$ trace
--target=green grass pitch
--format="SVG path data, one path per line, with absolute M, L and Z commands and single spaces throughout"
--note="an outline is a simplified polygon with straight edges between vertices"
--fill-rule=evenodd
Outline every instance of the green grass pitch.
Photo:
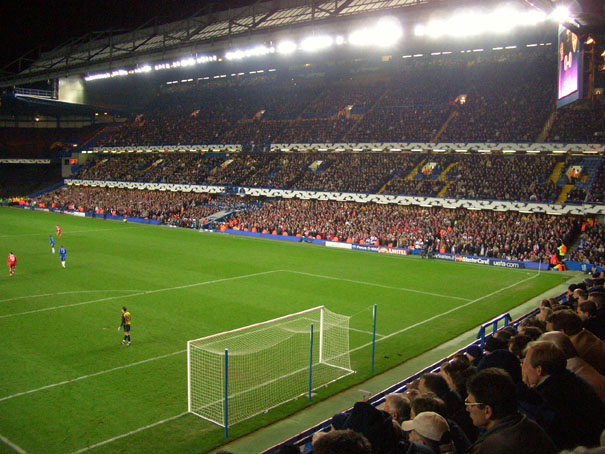
M 388 369 L 496 316 L 563 281 L 561 275 L 417 259 L 331 249 L 300 243 L 289 243 L 91 219 L 3 208 L 0 212 L 0 249 L 5 258 L 11 250 L 18 258 L 16 275 L 10 278 L 6 266 L 0 275 L 0 453 L 19 451 L 50 454 L 83 452 L 89 446 L 94 453 L 202 453 L 224 442 L 222 429 L 186 413 L 186 341 L 323 305 L 335 312 L 351 316 L 352 367 L 357 373 L 317 392 L 316 401 L 370 377 L 372 306 L 378 304 L 376 372 Z M 304 397 L 230 428 L 230 437 L 237 437 L 310 405 Z M 123 335 L 117 331 L 123 304 L 133 313 L 132 348 L 120 345 Z M 48 238 L 58 223 L 63 228 L 63 241 L 55 237 L 57 253 L 51 254 Z M 57 251 L 62 243 L 67 251 L 67 269 L 61 268 Z

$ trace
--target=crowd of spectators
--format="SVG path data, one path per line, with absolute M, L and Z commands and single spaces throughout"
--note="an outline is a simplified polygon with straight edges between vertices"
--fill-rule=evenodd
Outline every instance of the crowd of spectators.
M 263 199 L 234 196 L 221 196 L 195 193 L 99 188 L 80 186 L 68 186 L 36 198 L 36 203 L 59 209 L 70 209 L 99 214 L 99 209 L 108 214 L 154 219 L 162 223 L 188 224 L 191 219 L 201 220 L 224 210 L 223 224 L 240 230 L 265 232 L 365 244 L 391 245 L 411 250 L 430 240 L 436 251 L 486 257 L 547 262 L 562 243 L 571 245 L 580 233 L 582 218 L 570 216 L 562 217 L 514 212 L 476 211 L 461 209 L 430 208 L 381 204 L 291 199 Z M 602 227 L 597 223 L 582 244 L 582 253 L 590 253 L 585 260 L 603 260 Z
M 553 142 L 574 143 L 602 143 L 605 139 L 605 102 L 601 101 L 596 101 L 589 104 L 582 104 L 565 107 L 557 111 L 557 115 L 548 135 L 547 141 Z
M 605 266 L 605 228 L 602 223 L 595 223 L 591 225 L 585 222 L 585 228 L 579 238 L 579 241 L 576 247 L 570 254 L 570 260 L 600 266 Z
M 590 188 L 586 201 L 594 203 L 601 203 L 605 202 L 605 161 L 602 160 L 592 187 Z
M 217 195 L 189 192 L 151 191 L 124 189 L 115 189 L 79 186 L 67 186 L 37 198 L 35 203 L 58 209 L 81 211 L 101 217 L 110 215 L 121 217 L 134 217 L 153 220 L 163 224 L 169 224 L 184 227 L 202 227 L 205 222 L 211 222 L 214 214 L 231 212 L 240 209 L 254 209 L 254 205 L 247 200 L 235 195 Z
M 54 185 L 62 182 L 61 171 L 61 166 L 57 163 L 49 164 L 0 164 L 0 198 L 19 197 L 26 196 L 39 191 L 42 191 Z
M 555 202 L 561 189 L 549 180 L 558 159 L 551 155 L 491 155 L 472 153 L 386 153 L 324 152 L 290 153 L 262 152 L 256 153 L 212 154 L 172 153 L 126 153 L 115 155 L 99 155 L 76 174 L 73 178 L 98 180 L 225 185 L 323 191 L 369 193 L 383 192 L 393 194 L 435 197 L 448 184 L 444 197 L 455 198 L 544 202 Z M 569 202 L 576 202 L 574 191 Z M 415 177 L 411 172 L 417 167 Z
M 266 201 L 259 210 L 253 212 L 243 211 L 234 214 L 233 225 L 242 230 L 275 232 L 279 234 L 298 235 L 329 240 L 351 241 L 355 243 L 390 245 L 406 248 L 415 248 L 419 240 L 425 242 L 430 238 L 435 238 L 434 245 L 436 250 L 451 253 L 499 258 L 547 262 L 561 243 L 571 244 L 574 238 L 579 234 L 581 219 L 577 217 L 561 217 L 513 212 L 473 211 L 461 209 L 455 210 L 419 207 L 310 200 L 287 199 Z
M 554 108 L 554 73 L 546 62 L 553 57 L 546 48 L 511 54 L 506 57 L 467 55 L 434 57 L 415 61 L 413 65 L 354 74 L 345 70 L 339 75 L 317 73 L 312 77 L 257 74 L 255 78 L 234 78 L 228 81 L 191 84 L 190 89 L 165 90 L 146 109 L 100 140 L 99 145 L 114 146 L 237 143 L 247 144 L 290 143 L 375 142 L 395 141 L 494 142 L 536 142 Z M 603 134 L 601 118 L 605 109 L 599 104 L 587 110 L 568 109 L 560 113 L 552 128 L 550 141 L 568 141 L 593 142 Z
M 553 171 L 557 161 L 553 156 L 493 156 L 471 155 L 460 161 L 456 168 L 449 172 L 448 177 L 451 183 L 444 196 L 456 198 L 511 200 L 542 202 L 553 202 L 557 197 L 560 190 L 549 178 Z

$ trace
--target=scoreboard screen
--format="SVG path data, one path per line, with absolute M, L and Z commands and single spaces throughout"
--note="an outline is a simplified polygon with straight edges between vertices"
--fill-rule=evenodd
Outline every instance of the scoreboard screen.
M 577 34 L 560 25 L 558 33 L 558 100 L 557 107 L 561 107 L 574 101 L 580 98 L 582 93 L 582 62 L 581 41 Z

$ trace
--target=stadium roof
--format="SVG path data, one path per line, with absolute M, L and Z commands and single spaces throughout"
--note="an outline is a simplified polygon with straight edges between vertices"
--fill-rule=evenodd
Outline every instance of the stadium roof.
M 299 30 L 328 26 L 337 29 L 339 25 L 363 20 L 369 16 L 387 13 L 404 16 L 407 20 L 419 14 L 465 6 L 490 5 L 502 2 L 498 0 L 471 1 L 467 0 L 279 0 L 258 1 L 249 6 L 219 11 L 203 10 L 184 20 L 161 25 L 149 23 L 126 33 L 104 32 L 88 33 L 48 52 L 41 53 L 37 59 L 23 57 L 15 73 L 0 72 L 0 87 L 18 86 L 78 74 L 109 71 L 125 66 L 135 66 L 160 60 L 181 58 L 187 55 L 197 55 L 222 51 L 230 47 L 270 40 L 274 33 L 294 33 Z M 528 4 L 522 0 L 513 0 L 519 4 Z

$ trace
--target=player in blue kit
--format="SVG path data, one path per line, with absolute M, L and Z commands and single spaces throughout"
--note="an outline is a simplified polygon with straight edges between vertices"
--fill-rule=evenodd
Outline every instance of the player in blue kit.
M 59 250 L 60 258 L 62 267 L 65 268 L 66 252 L 66 251 L 62 244 L 61 247 Z
M 55 243 L 53 238 L 51 234 L 49 237 L 50 246 L 53 254 L 55 253 Z

